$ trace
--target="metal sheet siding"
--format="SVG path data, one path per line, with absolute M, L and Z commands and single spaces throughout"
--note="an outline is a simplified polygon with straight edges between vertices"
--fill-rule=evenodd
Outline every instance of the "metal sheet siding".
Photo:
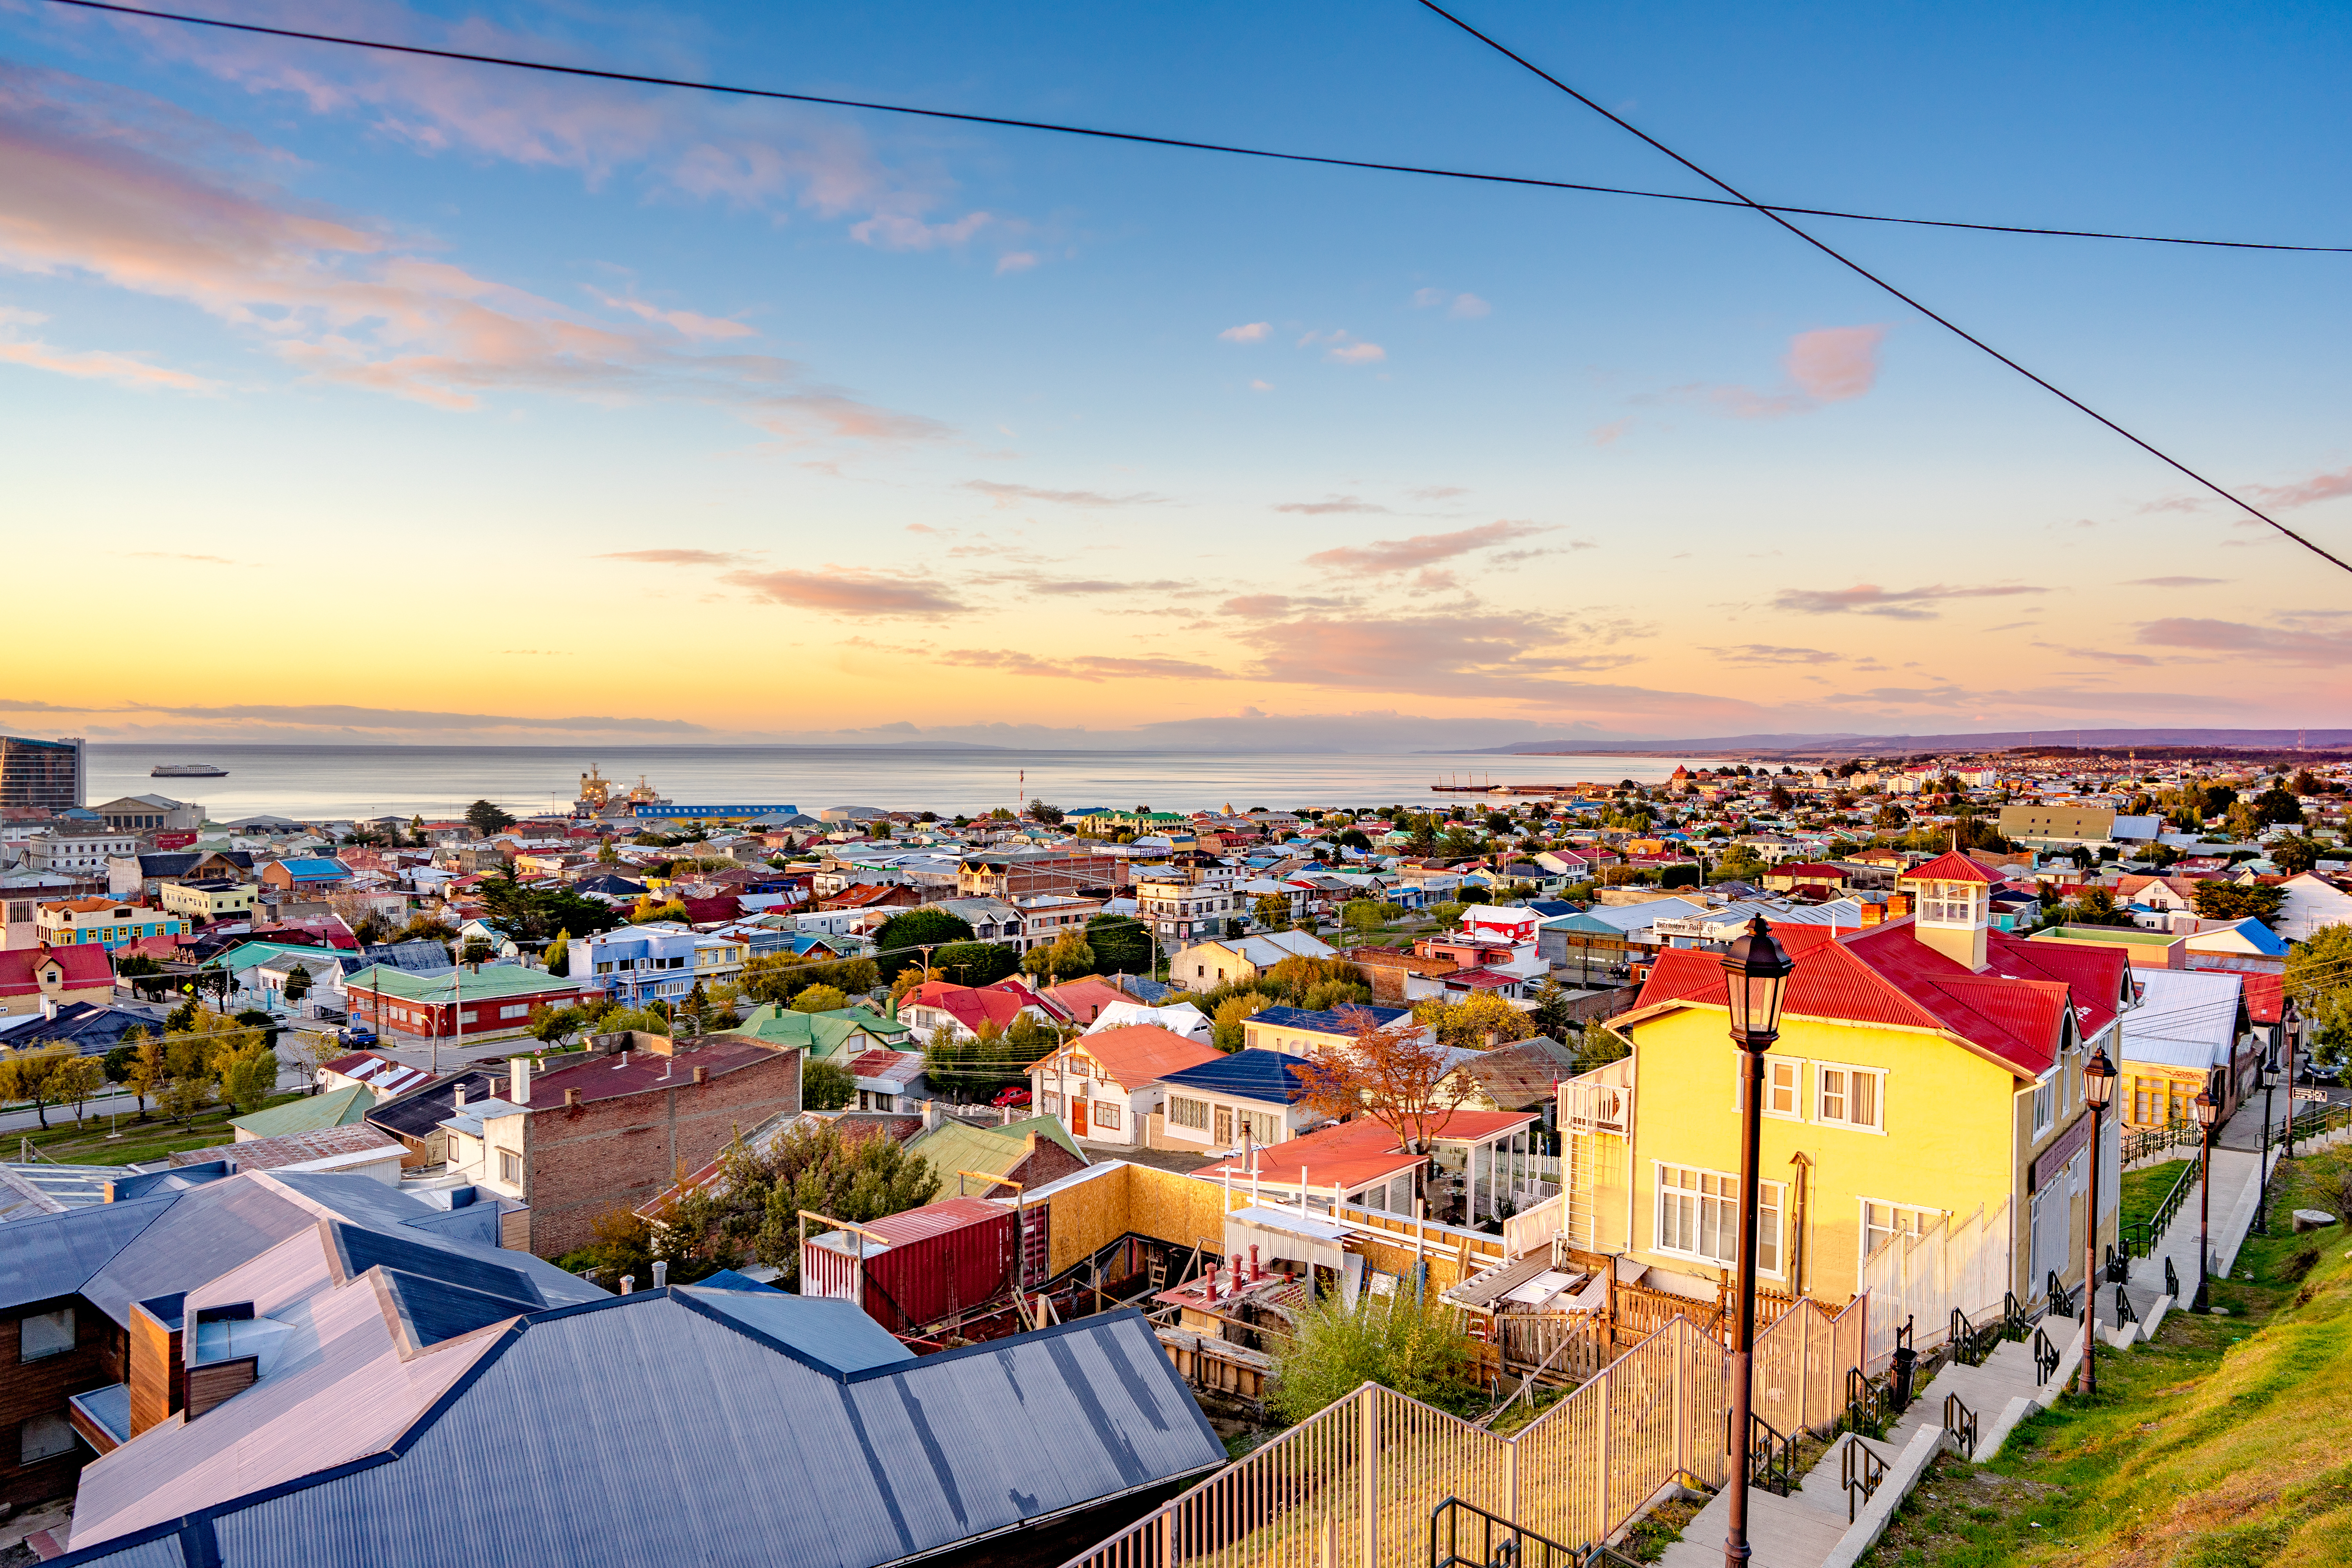
M 866 1260 L 866 1309 L 877 1321 L 895 1333 L 915 1330 L 1006 1294 L 1012 1286 L 1014 1252 L 1014 1217 L 1011 1210 L 989 1205 L 982 1212 L 969 1213 L 961 1223 L 894 1246 Z
M 714 1568 L 866 1568 L 1221 1461 L 1224 1455 L 1140 1319 L 1096 1319 L 840 1383 L 683 1305 L 648 1293 L 643 1300 L 530 1324 L 401 1458 L 252 1506 L 217 1522 L 224 1568 L 371 1568 L 388 1563 L 463 1562 L 469 1568 L 583 1568 L 628 1557 Z

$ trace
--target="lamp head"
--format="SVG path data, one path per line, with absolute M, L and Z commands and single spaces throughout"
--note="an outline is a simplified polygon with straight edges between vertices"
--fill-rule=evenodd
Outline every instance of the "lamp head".
M 1748 933 L 1731 943 L 1723 960 L 1732 1034 L 1744 1044 L 1761 1040 L 1766 1047 L 1777 1035 L 1787 980 L 1793 970 L 1793 962 L 1770 932 L 1768 922 L 1759 915 L 1752 921 Z
M 2196 1120 L 2201 1129 L 2210 1129 L 2215 1121 L 2220 1107 L 2210 1088 L 2201 1090 L 2192 1102 Z
M 2084 1089 L 2086 1101 L 2094 1107 L 2103 1109 L 2111 1104 L 2117 1072 L 2101 1046 L 2084 1066 Z

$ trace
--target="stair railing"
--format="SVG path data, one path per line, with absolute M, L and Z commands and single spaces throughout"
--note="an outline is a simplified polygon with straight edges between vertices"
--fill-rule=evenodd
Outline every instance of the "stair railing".
M 2013 1292 L 2005 1291 L 2000 1330 L 2001 1340 L 2010 1342 L 2022 1342 L 2029 1331 L 2029 1322 L 2024 1306 Z
M 1887 1468 L 1884 1460 L 1857 1436 L 1850 1436 L 1845 1443 L 1841 1464 L 1842 1482 L 1849 1502 L 1849 1525 L 1854 1521 L 1860 1507 L 1872 1498 L 1885 1479 Z
M 1792 1436 L 1785 1436 L 1760 1416 L 1750 1413 L 1750 1485 L 1786 1498 L 1792 1488 L 1795 1460 L 1795 1444 Z M 1732 1415 L 1727 1410 L 1725 1439 L 1727 1455 L 1731 1448 Z
M 2032 1351 L 2037 1374 L 2037 1386 L 2046 1384 L 2053 1374 L 2061 1358 L 2059 1350 L 2043 1331 L 2038 1328 L 2033 1331 Z
M 1964 1404 L 1957 1394 L 1948 1394 L 1944 1404 L 1943 1426 L 1960 1444 L 1964 1457 L 1973 1458 L 1979 1437 L 1978 1415 Z
M 2115 1288 L 2116 1318 L 2118 1327 L 2126 1322 L 2137 1324 L 2141 1320 L 2130 1302 L 2124 1286 L 2119 1283 Z
M 2111 1244 L 2105 1247 L 2105 1277 L 2109 1282 L 2120 1284 L 2128 1281 L 2130 1256 Z
M 1429 1568 L 1582 1568 L 1589 1560 L 1586 1552 L 1561 1544 L 1451 1495 L 1432 1509 L 1429 1534 Z
M 2177 1303 L 2180 1299 L 2180 1285 L 2175 1266 L 2171 1258 L 2168 1256 L 2164 1260 L 2164 1272 L 2166 1286 L 2166 1294 Z

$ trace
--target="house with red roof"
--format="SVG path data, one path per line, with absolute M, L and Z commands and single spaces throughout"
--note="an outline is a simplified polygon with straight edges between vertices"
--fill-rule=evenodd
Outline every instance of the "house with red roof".
M 1250 1194 L 1254 1202 L 1272 1202 L 1326 1215 L 1350 1208 L 1412 1215 L 1417 1201 L 1429 1203 L 1429 1216 L 1470 1225 L 1501 1217 L 1550 1195 L 1550 1187 L 1533 1177 L 1529 1157 L 1539 1115 L 1531 1111 L 1490 1111 L 1456 1109 L 1433 1127 L 1427 1153 L 1407 1151 L 1394 1130 L 1367 1115 L 1236 1156 L 1193 1173 Z
M 1137 1147 L 1155 1146 L 1151 1119 L 1164 1113 L 1165 1089 L 1159 1080 L 1171 1073 L 1223 1058 L 1218 1049 L 1154 1024 L 1110 1027 L 1069 1040 L 1030 1065 L 1031 1103 L 1044 1114 L 1060 1119 L 1075 1138 Z
M 898 1007 L 898 1018 L 926 1039 L 942 1026 L 951 1030 L 956 1042 L 967 1043 L 977 1038 L 984 1026 L 999 1032 L 1009 1028 L 1016 1018 L 1025 1016 L 1043 1025 L 1066 1022 L 1056 1008 L 1017 978 L 1009 978 L 986 986 L 967 986 L 937 980 L 927 982 L 906 994 Z
M 1881 1295 L 1873 1321 L 1916 1316 L 1919 1349 L 1942 1339 L 1953 1307 L 1977 1317 L 2011 1293 L 2028 1303 L 2043 1300 L 2049 1276 L 2080 1283 L 2087 1231 L 2110 1241 L 2116 1229 L 2117 1120 L 2105 1119 L 2102 1152 L 2092 1150 L 2081 1068 L 2096 1047 L 2120 1061 L 2119 1021 L 2139 1000 L 2128 958 L 2116 946 L 2023 942 L 1990 928 L 1992 874 L 1963 855 L 1945 855 L 1903 874 L 1917 913 L 1851 932 L 1794 925 L 1772 932 L 1792 957 L 1778 1039 L 1764 1059 L 1758 1276 L 1768 1289 L 1842 1302 L 1867 1288 Z M 1711 1283 L 1737 1264 L 1742 1087 L 1719 952 L 1675 948 L 1660 952 L 1634 1008 L 1612 1022 L 1632 1047 L 1632 1058 L 1563 1085 L 1560 1108 L 1571 1173 L 1562 1226 L 1579 1248 L 1618 1254 L 1665 1289 Z M 2085 1212 L 2089 1167 L 2102 1160 L 2098 1215 Z
M 20 1016 L 80 1003 L 100 1005 L 110 1003 L 114 984 L 113 960 L 106 946 L 93 942 L 0 950 L 0 1016 Z

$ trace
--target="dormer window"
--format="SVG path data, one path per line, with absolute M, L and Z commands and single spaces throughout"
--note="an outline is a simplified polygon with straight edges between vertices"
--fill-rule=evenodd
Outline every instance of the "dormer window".
M 1932 881 L 1925 885 L 1918 906 L 1918 917 L 1921 922 L 1951 925 L 1974 925 L 1982 918 L 1982 908 L 1977 899 L 1978 884 L 1952 881 Z

